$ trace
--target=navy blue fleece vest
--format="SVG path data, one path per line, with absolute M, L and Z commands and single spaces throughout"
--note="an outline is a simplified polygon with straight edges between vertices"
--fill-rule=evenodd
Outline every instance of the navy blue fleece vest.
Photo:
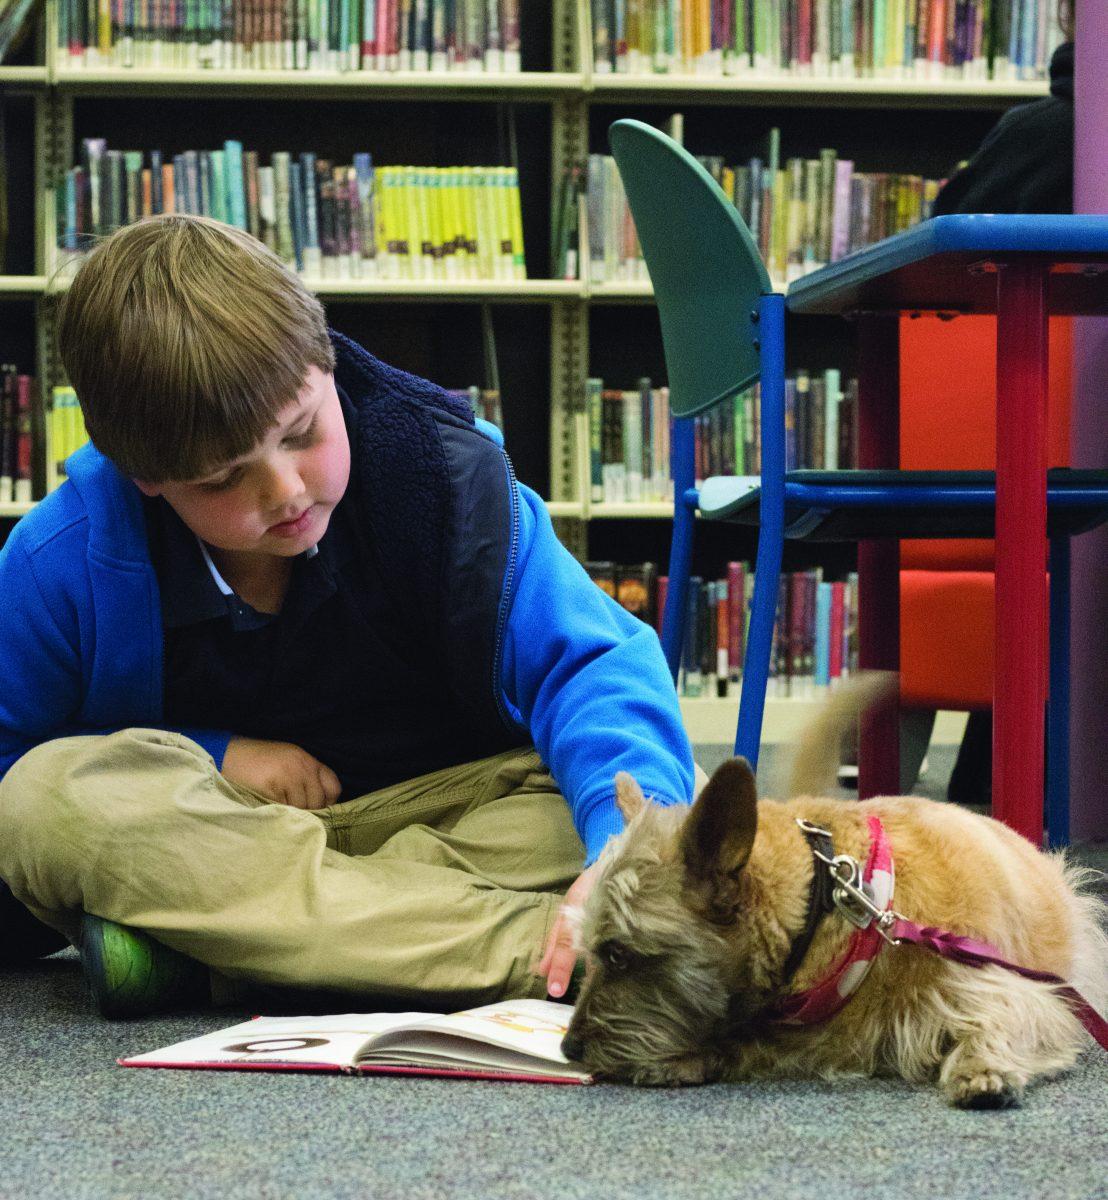
M 351 441 L 356 508 L 392 610 L 410 641 L 402 656 L 425 667 L 382 701 L 389 705 L 388 744 L 379 747 L 397 780 L 527 743 L 530 739 L 503 713 L 500 701 L 500 648 L 510 603 L 504 579 L 519 527 L 507 460 L 502 450 L 476 429 L 470 406 L 433 384 L 384 364 L 342 335 L 331 332 L 336 354 L 335 380 L 358 414 Z M 398 759 L 397 730 L 405 730 Z

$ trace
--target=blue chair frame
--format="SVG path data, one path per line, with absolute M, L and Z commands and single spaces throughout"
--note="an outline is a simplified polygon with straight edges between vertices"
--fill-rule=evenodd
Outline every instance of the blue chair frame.
M 760 507 L 754 581 L 734 751 L 757 768 L 785 538 L 804 539 L 830 510 L 890 509 L 915 515 L 995 507 L 995 488 L 966 480 L 945 486 L 915 480 L 912 472 L 899 472 L 895 486 L 838 483 L 831 472 L 827 480 L 790 479 L 785 467 L 785 296 L 765 287 L 766 274 L 748 230 L 714 180 L 684 149 L 650 126 L 626 119 L 612 125 L 610 136 L 650 272 L 663 271 L 665 286 L 656 290 L 671 384 L 679 373 L 685 386 L 671 391 L 674 425 L 670 451 L 676 502 L 661 643 L 675 684 L 680 670 L 697 511 L 712 516 L 695 481 L 695 415 L 732 397 L 757 378 L 761 383 L 762 474 L 757 489 L 743 488 L 743 503 L 757 498 Z M 672 252 L 673 211 L 664 212 L 667 173 L 710 212 L 723 204 L 734 232 L 732 243 L 713 250 L 758 260 L 747 273 L 764 281 L 749 316 L 755 336 L 736 340 L 737 318 L 731 318 L 722 341 L 744 359 L 722 392 L 717 378 L 689 369 L 689 359 L 704 348 L 693 344 L 706 324 L 690 317 L 690 302 L 705 264 Z M 1069 634 L 1069 536 L 1080 530 L 1071 528 L 1050 538 L 1050 702 L 1048 712 L 1047 756 L 1050 767 L 1046 806 L 1049 843 L 1056 846 L 1068 842 Z M 1086 529 L 1108 518 L 1108 477 L 1083 485 L 1047 485 L 1048 511 L 1080 513 Z M 727 520 L 731 505 L 713 502 L 717 517 Z M 897 536 L 934 536 L 918 526 Z M 650 157 L 651 172 L 644 171 L 635 153 Z M 751 373 L 750 350 L 757 353 L 756 375 Z M 786 509 L 802 514 L 786 523 Z M 736 297 L 736 316 L 744 299 Z M 733 231 L 723 222 L 725 237 Z

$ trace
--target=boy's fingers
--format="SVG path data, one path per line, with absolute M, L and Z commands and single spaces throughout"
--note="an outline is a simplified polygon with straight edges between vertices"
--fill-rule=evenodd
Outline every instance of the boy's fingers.
M 544 976 L 548 974 L 553 954 L 558 942 L 558 935 L 563 919 L 559 914 L 547 938 L 542 957 L 535 970 L 537 974 Z
M 564 994 L 568 986 L 577 957 L 573 942 L 572 930 L 563 917 L 559 916 L 555 924 L 547 950 L 540 968 L 540 974 L 546 973 L 548 984 L 548 994 L 559 997 Z
M 306 778 L 304 783 L 305 807 L 312 810 L 320 809 L 328 806 L 329 802 L 322 779 L 317 776 Z
M 309 810 L 320 807 L 318 785 L 308 775 L 302 774 L 294 777 L 290 784 L 290 803 L 294 806 L 302 809 Z
M 341 782 L 333 770 L 321 763 L 318 774 L 319 783 L 323 794 L 323 806 L 334 804 L 338 800 L 342 790 Z
M 555 951 L 551 967 L 548 976 L 548 994 L 557 997 L 564 995 L 569 985 L 576 959 L 576 955 L 571 946 L 559 946 Z

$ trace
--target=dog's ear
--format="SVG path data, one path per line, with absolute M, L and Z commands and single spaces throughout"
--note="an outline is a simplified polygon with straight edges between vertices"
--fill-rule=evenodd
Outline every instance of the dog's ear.
M 627 772 L 618 772 L 615 778 L 617 806 L 628 824 L 641 810 L 646 802 L 641 788 L 635 779 Z
M 738 879 L 751 853 L 757 826 L 757 795 L 754 774 L 744 758 L 735 758 L 723 764 L 713 775 L 695 802 L 682 832 L 681 849 L 689 882 L 700 889 L 707 889 L 712 919 L 731 920 L 738 900 Z

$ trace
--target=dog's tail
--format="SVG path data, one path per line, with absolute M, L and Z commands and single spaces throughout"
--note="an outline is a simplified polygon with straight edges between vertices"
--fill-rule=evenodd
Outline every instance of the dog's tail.
M 898 686 L 898 675 L 893 672 L 866 671 L 849 677 L 832 691 L 820 712 L 801 734 L 794 754 L 787 797 L 827 795 L 835 786 L 837 771 L 840 762 L 843 737 L 854 722 L 870 707 L 888 698 Z

